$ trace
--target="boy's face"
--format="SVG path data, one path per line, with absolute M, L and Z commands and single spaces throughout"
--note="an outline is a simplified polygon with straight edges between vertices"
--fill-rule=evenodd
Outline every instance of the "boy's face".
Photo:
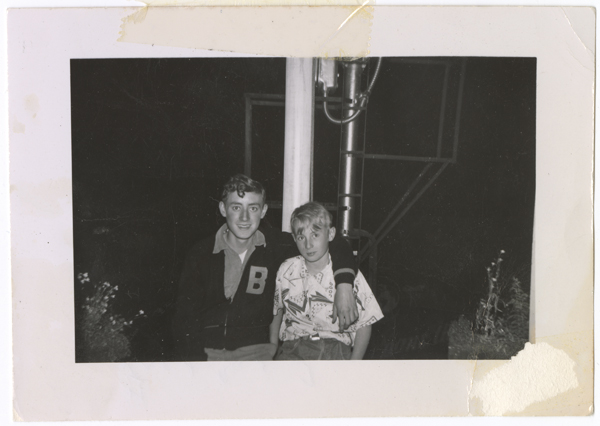
M 326 255 L 328 252 L 328 245 L 330 241 L 332 241 L 335 235 L 335 228 L 324 225 L 320 230 L 315 229 L 312 225 L 305 227 L 301 234 L 295 234 L 294 239 L 301 254 L 307 262 L 316 265 L 321 269 L 326 266 L 328 259 Z
M 239 240 L 247 240 L 252 237 L 258 228 L 260 221 L 265 215 L 268 207 L 264 202 L 262 194 L 251 192 L 246 192 L 242 198 L 235 192 L 229 193 L 225 202 L 219 202 L 219 208 L 222 216 L 226 218 L 227 225 L 233 236 Z

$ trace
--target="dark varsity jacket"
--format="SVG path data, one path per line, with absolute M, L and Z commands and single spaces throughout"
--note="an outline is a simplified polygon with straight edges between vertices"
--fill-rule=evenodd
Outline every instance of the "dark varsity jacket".
M 224 272 L 225 256 L 224 252 L 214 253 L 215 236 L 205 239 L 194 246 L 187 255 L 180 281 L 175 313 L 172 325 L 175 348 L 175 359 L 179 361 L 189 361 L 206 360 L 205 348 L 233 350 L 245 346 L 269 342 L 269 327 L 273 318 L 273 302 L 276 275 L 279 267 L 284 260 L 299 254 L 291 234 L 268 228 L 260 229 L 265 236 L 266 246 L 256 246 L 245 266 L 236 294 L 231 301 L 224 296 Z M 353 283 L 356 272 L 356 265 L 350 247 L 344 239 L 336 236 L 330 245 L 330 250 L 336 283 Z

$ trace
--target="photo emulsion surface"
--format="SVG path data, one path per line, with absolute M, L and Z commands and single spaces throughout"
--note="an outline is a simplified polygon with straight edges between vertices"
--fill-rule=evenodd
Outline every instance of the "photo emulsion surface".
M 314 61 L 315 76 L 312 163 L 312 199 L 326 205 L 339 234 L 347 238 L 385 317 L 374 325 L 365 359 L 511 359 L 529 339 L 530 295 L 536 166 L 536 59 L 519 57 L 385 57 L 360 60 Z M 71 85 L 73 223 L 76 362 L 173 362 L 178 286 L 187 252 L 200 240 L 215 234 L 225 221 L 218 209 L 224 182 L 241 172 L 264 184 L 268 208 L 260 227 L 281 229 L 284 176 L 286 58 L 195 58 L 191 59 L 71 59 Z

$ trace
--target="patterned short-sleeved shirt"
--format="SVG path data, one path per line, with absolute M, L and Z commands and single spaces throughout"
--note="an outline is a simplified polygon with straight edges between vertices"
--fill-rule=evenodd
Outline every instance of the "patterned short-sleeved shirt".
M 322 338 L 331 338 L 336 339 L 353 347 L 356 331 L 360 328 L 374 323 L 384 317 L 375 298 L 362 273 L 358 272 L 354 284 L 354 290 L 360 317 L 343 333 L 339 332 L 338 323 L 332 324 L 333 303 L 335 294 L 335 283 L 330 260 L 323 271 L 315 275 L 309 274 L 306 267 L 305 260 L 301 255 L 287 260 L 281 265 L 277 275 L 276 288 L 274 299 L 274 315 L 281 309 L 285 309 L 280 332 L 280 339 L 284 341 L 317 334 Z

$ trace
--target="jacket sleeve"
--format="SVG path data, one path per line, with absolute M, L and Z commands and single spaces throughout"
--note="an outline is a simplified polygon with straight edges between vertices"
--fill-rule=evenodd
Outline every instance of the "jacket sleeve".
M 334 273 L 335 285 L 345 283 L 353 285 L 358 269 L 350 244 L 342 237 L 337 232 L 335 237 L 329 245 L 329 250 L 332 262 L 332 269 Z
M 172 323 L 172 329 L 174 345 L 174 361 L 199 361 L 206 360 L 206 355 L 204 352 L 204 346 L 199 333 L 201 329 L 199 322 L 201 321 L 202 303 L 204 299 L 204 288 L 200 271 L 200 263 L 198 258 L 199 252 L 193 248 L 186 258 L 179 282 L 178 291 L 175 307 L 175 312 Z

